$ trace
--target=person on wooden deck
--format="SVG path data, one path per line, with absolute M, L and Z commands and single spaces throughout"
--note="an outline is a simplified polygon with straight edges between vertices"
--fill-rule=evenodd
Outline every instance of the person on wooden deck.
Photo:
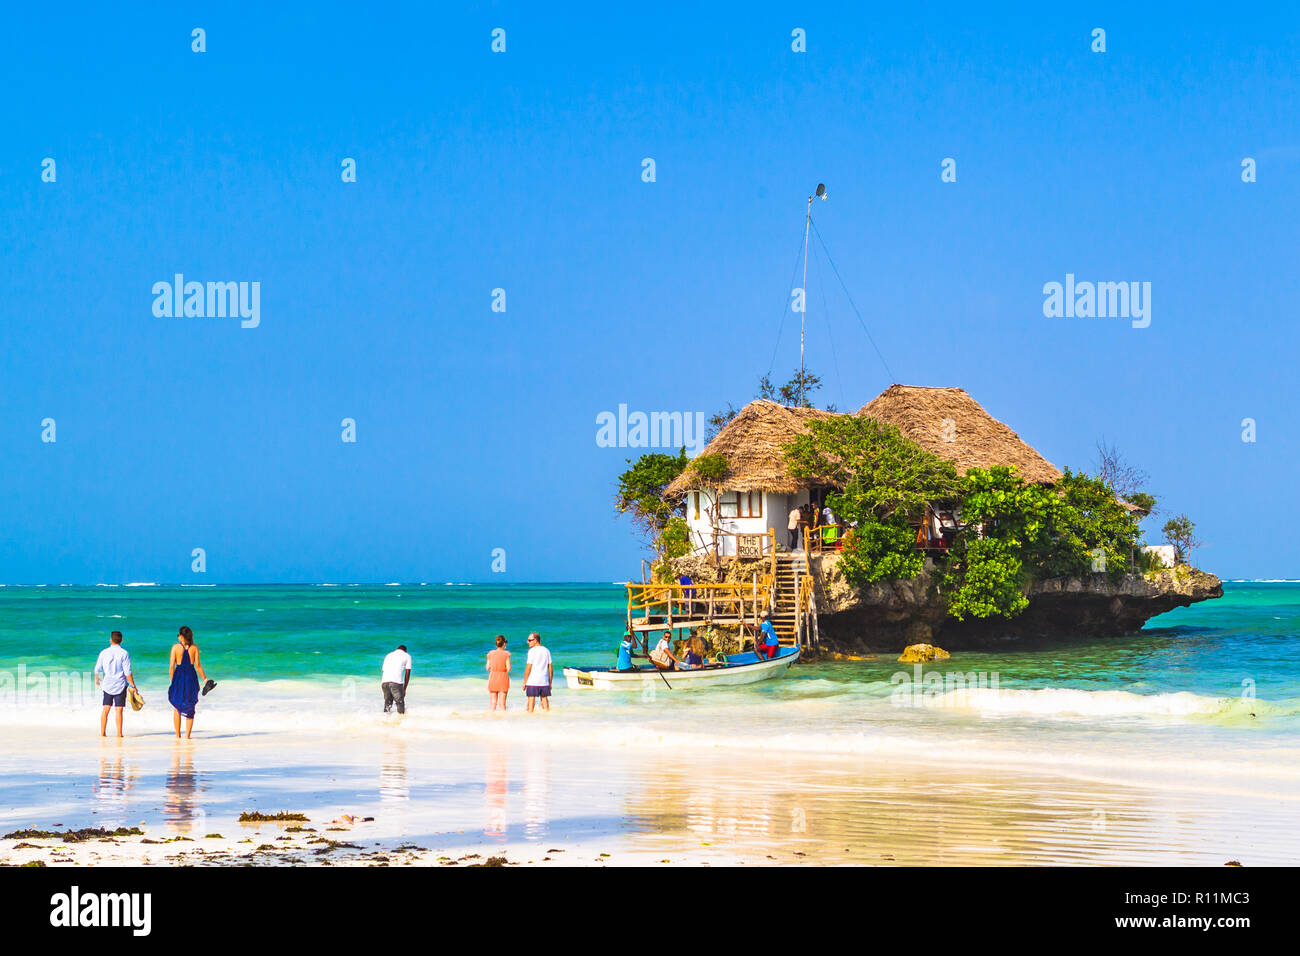
M 797 550 L 800 539 L 800 526 L 802 519 L 802 511 L 796 506 L 789 511 L 788 522 L 788 549 L 791 551 Z

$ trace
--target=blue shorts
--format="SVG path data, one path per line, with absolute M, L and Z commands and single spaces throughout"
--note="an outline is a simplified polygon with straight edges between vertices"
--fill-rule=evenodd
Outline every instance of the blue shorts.
M 531 698 L 536 697 L 548 698 L 551 694 L 551 689 L 549 685 L 526 685 L 526 696 Z
M 103 691 L 103 698 L 102 702 L 104 706 L 111 706 L 121 708 L 125 707 L 127 692 L 125 688 L 120 693 L 112 694 Z

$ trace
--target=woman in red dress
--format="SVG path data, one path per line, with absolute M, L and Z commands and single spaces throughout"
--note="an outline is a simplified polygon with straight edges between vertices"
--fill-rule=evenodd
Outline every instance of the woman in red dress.
M 488 653 L 486 667 L 489 673 L 488 689 L 490 698 L 490 710 L 506 710 L 506 700 L 510 685 L 510 654 L 505 649 L 507 642 L 503 635 L 499 635 L 495 638 L 496 648 Z

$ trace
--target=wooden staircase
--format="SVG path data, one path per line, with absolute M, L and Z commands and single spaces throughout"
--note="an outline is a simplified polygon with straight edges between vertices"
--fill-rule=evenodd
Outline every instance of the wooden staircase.
M 800 579 L 808 573 L 806 555 L 801 552 L 779 552 L 776 556 L 776 572 L 774 586 L 774 607 L 772 611 L 772 623 L 782 646 L 796 646 L 799 642 L 799 613 L 798 600 Z

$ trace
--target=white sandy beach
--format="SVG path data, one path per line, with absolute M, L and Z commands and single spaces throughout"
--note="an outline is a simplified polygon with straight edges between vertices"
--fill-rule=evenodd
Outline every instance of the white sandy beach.
M 529 716 L 518 710 L 497 718 L 474 717 L 463 734 L 415 732 L 417 725 L 392 718 L 344 732 L 198 730 L 193 741 L 178 741 L 164 729 L 132 727 L 124 740 L 98 738 L 93 727 L 24 728 L 0 756 L 0 774 L 10 802 L 0 813 L 3 834 L 26 829 L 142 828 L 143 835 L 81 842 L 11 837 L 0 842 L 0 863 L 185 865 L 190 864 L 470 865 L 498 857 L 510 865 L 787 864 L 977 865 L 982 864 L 1285 864 L 1297 861 L 1294 782 L 1285 771 L 1271 787 L 1235 782 L 1214 765 L 1205 775 L 1138 770 L 1142 760 L 1107 773 L 1096 764 L 999 765 L 985 758 L 964 761 L 918 743 L 916 754 L 816 754 L 742 747 L 690 747 L 668 737 L 616 746 L 577 739 L 563 714 Z M 237 817 L 249 810 L 302 812 L 309 820 L 299 824 L 239 824 Z M 331 823 L 346 815 L 375 818 L 371 822 Z

